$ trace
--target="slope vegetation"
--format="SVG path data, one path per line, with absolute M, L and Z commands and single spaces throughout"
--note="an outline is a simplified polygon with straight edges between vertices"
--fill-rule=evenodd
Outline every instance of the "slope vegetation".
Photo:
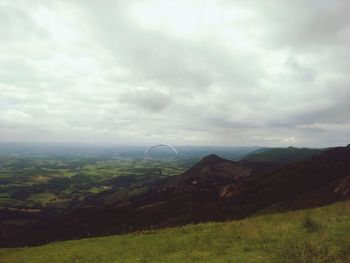
M 309 159 L 316 154 L 320 153 L 324 150 L 320 149 L 299 148 L 291 147 L 286 148 L 273 148 L 269 149 L 269 148 L 260 149 L 249 154 L 241 160 L 247 162 L 271 162 L 285 164 Z
M 260 216 L 244 220 L 219 223 L 210 223 L 191 225 L 154 231 L 147 231 L 124 235 L 51 243 L 43 246 L 28 248 L 6 249 L 0 250 L 0 263 L 21 263 L 100 262 L 217 262 L 309 262 L 350 262 L 350 200 L 325 207 L 281 214 L 268 215 Z

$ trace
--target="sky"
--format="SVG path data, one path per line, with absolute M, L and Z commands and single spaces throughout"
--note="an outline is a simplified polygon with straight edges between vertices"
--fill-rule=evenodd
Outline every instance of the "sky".
M 0 142 L 21 141 L 104 143 L 141 145 L 159 143 L 178 145 L 258 146 L 307 146 L 318 147 L 350 144 L 350 0 L 263 0 L 220 0 L 214 1 L 196 0 L 102 1 L 88 0 L 0 0 Z

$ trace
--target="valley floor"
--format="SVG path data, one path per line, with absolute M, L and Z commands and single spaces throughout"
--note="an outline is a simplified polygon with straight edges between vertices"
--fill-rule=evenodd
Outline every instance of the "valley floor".
M 153 231 L 148 231 L 124 235 L 51 243 L 43 246 L 11 249 L 0 249 L 0 263 L 24 263 L 93 262 L 207 262 L 317 262 L 350 262 L 350 200 L 325 207 L 271 215 L 264 215 L 238 221 L 199 224 Z

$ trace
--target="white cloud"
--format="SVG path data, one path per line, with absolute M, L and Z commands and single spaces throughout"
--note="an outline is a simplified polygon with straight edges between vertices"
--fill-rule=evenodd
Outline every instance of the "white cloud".
M 249 145 L 308 145 L 319 146 L 348 143 L 350 111 L 350 78 L 348 74 L 350 70 L 350 19 L 347 13 L 350 7 L 347 0 L 325 1 L 223 1 L 160 1 L 156 0 L 134 1 L 50 1 L 36 0 L 32 1 L 2 1 L 0 5 L 0 32 L 2 39 L 0 46 L 0 137 L 4 140 L 90 141 L 94 142 L 147 143 L 159 141 L 178 144 Z

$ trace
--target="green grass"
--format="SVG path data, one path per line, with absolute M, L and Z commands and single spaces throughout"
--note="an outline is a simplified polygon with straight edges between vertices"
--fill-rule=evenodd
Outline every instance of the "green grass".
M 56 194 L 55 196 L 54 194 L 45 192 L 46 193 L 40 193 L 31 195 L 28 199 L 28 200 L 33 201 L 33 202 L 41 205 L 45 205 L 56 198 Z
M 40 263 L 77 262 L 199 262 L 301 262 L 309 263 L 316 262 L 350 262 L 350 201 L 325 207 L 308 210 L 279 214 L 258 216 L 250 219 L 220 223 L 210 223 L 191 225 L 154 231 L 148 231 L 124 235 L 52 243 L 42 246 L 29 248 L 5 249 L 0 249 L 0 263 L 27 263 L 36 262 Z

